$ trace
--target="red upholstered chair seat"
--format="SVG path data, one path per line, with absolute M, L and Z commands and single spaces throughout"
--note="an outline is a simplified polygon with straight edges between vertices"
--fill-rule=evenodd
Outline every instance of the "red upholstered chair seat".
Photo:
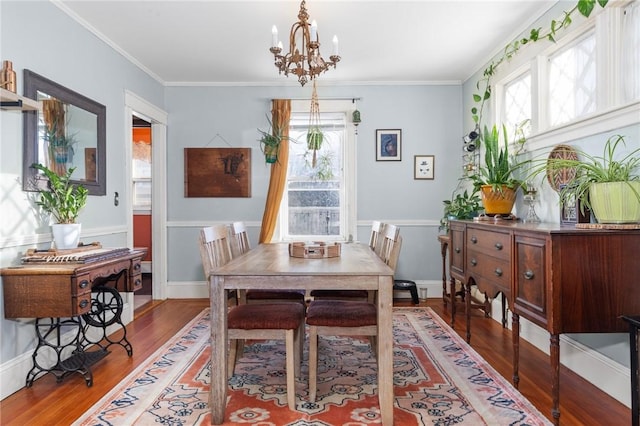
M 232 307 L 228 314 L 228 329 L 235 329 L 255 330 L 260 329 L 297 329 L 304 318 L 304 308 L 302 304 L 294 303 L 273 303 L 271 304 L 245 304 Z
M 260 299 L 261 300 L 267 300 L 271 301 L 276 300 L 284 300 L 298 301 L 305 302 L 305 290 L 272 290 L 252 289 L 246 291 L 246 299 L 248 302 Z
M 369 296 L 369 292 L 366 290 L 312 290 L 310 294 L 315 300 L 327 299 L 340 300 L 356 300 L 360 299 L 363 300 L 367 300 Z
M 329 300 L 320 300 L 316 301 L 312 301 L 307 312 L 306 324 L 313 325 L 335 327 L 357 327 L 373 325 L 377 325 L 377 310 L 375 305 L 367 302 L 353 301 Z

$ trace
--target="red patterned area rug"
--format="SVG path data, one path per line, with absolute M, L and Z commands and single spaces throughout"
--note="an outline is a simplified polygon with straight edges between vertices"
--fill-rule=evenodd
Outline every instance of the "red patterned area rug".
M 548 420 L 453 331 L 429 308 L 394 308 L 394 388 L 395 400 L 394 417 L 396 425 L 549 425 Z M 319 348 L 318 394 L 315 404 L 308 401 L 307 379 L 308 367 L 306 350 L 301 377 L 296 385 L 297 411 L 287 409 L 284 367 L 284 344 L 279 341 L 261 341 L 245 346 L 245 352 L 229 382 L 225 425 L 298 426 L 354 426 L 380 423 L 377 387 L 376 364 L 366 338 L 321 337 Z M 206 309 L 78 420 L 73 425 L 207 425 L 211 422 L 207 403 L 210 378 L 209 316 Z

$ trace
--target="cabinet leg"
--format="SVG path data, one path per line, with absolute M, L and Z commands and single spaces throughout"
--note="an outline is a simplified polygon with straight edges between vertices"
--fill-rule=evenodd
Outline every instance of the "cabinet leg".
M 470 322 L 471 308 L 471 283 L 463 283 L 463 290 L 466 294 L 465 301 L 465 306 L 466 328 L 466 339 L 467 343 L 470 343 L 471 333 L 470 327 L 471 321 Z
M 550 334 L 550 351 L 551 373 L 552 411 L 551 412 L 553 419 L 554 425 L 559 425 L 560 414 L 559 403 L 559 396 L 560 386 L 559 379 L 560 377 L 559 366 L 560 355 L 559 338 L 559 334 Z
M 519 315 L 513 312 L 512 317 L 512 334 L 513 356 L 513 375 L 512 379 L 514 387 L 517 389 L 519 384 Z
M 450 288 L 451 306 L 451 325 L 452 329 L 454 327 L 456 310 L 457 301 L 456 290 L 456 284 L 455 279 L 451 278 L 449 281 Z

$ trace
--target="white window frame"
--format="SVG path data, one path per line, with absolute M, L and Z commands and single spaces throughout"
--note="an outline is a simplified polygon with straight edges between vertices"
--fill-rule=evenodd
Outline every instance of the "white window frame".
M 341 220 L 341 235 L 323 236 L 324 241 L 347 241 L 355 239 L 357 230 L 356 211 L 356 143 L 355 130 L 349 124 L 349 119 L 354 108 L 352 100 L 319 100 L 320 112 L 336 112 L 345 114 L 345 140 L 343 146 L 343 168 L 342 172 L 344 185 L 340 200 L 341 206 L 340 214 Z M 288 195 L 285 187 L 279 212 L 278 225 L 278 241 L 290 241 L 294 239 L 284 234 L 283 230 L 287 228 L 286 222 L 288 218 L 286 214 L 288 203 Z M 291 107 L 292 113 L 310 113 L 310 99 L 308 100 L 292 100 Z
M 494 77 L 494 95 L 491 99 L 491 110 L 495 112 L 496 121 L 501 122 L 503 116 L 502 93 L 506 84 L 527 70 L 531 70 L 532 82 L 532 110 L 531 133 L 527 139 L 527 150 L 534 150 L 608 131 L 638 123 L 640 112 L 640 100 L 625 102 L 623 93 L 621 48 L 622 42 L 622 28 L 621 24 L 624 10 L 630 3 L 610 3 L 603 9 L 595 10 L 590 19 L 576 19 L 570 28 L 558 37 L 557 42 L 552 44 L 543 41 L 522 48 L 513 64 L 504 63 Z M 564 48 L 595 28 L 596 39 L 597 105 L 595 112 L 551 128 L 544 112 L 548 101 L 547 60 L 549 56 Z M 539 43 L 546 43 L 543 48 L 535 45 Z

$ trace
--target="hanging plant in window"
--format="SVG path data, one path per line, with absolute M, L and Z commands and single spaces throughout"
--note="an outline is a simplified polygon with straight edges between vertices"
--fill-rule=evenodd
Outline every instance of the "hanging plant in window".
M 316 82 L 314 79 L 311 103 L 309 127 L 307 135 L 307 148 L 313 152 L 312 163 L 312 167 L 315 168 L 317 163 L 317 152 L 321 147 L 323 140 L 323 134 L 320 127 L 320 115 L 319 104 L 316 87 Z

